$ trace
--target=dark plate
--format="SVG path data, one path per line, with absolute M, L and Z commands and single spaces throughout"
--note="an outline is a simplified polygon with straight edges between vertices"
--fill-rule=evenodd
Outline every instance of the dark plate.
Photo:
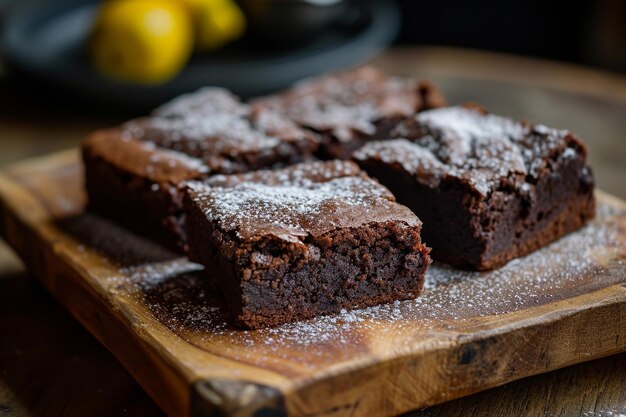
M 393 1 L 379 0 L 370 2 L 366 23 L 350 30 L 339 28 L 324 31 L 314 40 L 302 45 L 298 48 L 266 50 L 245 40 L 212 54 L 194 57 L 183 71 L 168 83 L 157 86 L 144 86 L 111 80 L 101 75 L 91 67 L 85 56 L 85 41 L 99 2 L 92 0 L 57 0 L 52 4 L 39 2 L 22 5 L 7 15 L 2 36 L 3 53 L 10 67 L 46 82 L 78 94 L 84 99 L 131 108 L 153 107 L 170 98 L 206 85 L 224 86 L 242 97 L 260 95 L 285 87 L 302 78 L 364 62 L 373 57 L 392 41 L 399 25 L 399 13 Z

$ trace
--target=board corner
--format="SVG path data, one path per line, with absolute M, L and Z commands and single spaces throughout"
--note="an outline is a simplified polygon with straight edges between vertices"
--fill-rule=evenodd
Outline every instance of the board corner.
M 277 388 L 253 382 L 224 379 L 205 379 L 194 382 L 191 387 L 190 417 L 287 417 L 283 392 Z

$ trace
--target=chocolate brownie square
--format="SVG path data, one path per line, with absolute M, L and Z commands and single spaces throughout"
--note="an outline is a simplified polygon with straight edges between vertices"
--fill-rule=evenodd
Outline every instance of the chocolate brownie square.
M 420 113 L 399 125 L 391 134 L 399 139 L 368 144 L 354 153 L 354 161 L 393 192 L 399 202 L 411 208 L 424 223 L 423 238 L 433 249 L 432 258 L 460 267 L 482 270 L 492 269 L 543 246 L 582 226 L 595 215 L 594 180 L 586 161 L 587 151 L 585 145 L 570 132 L 512 120 L 488 113 L 477 106 L 441 108 Z
M 416 112 L 445 105 L 445 100 L 439 90 L 429 82 L 389 76 L 373 67 L 362 67 L 356 70 L 341 72 L 303 82 L 280 94 L 255 100 L 252 105 L 258 108 L 268 108 L 278 112 L 302 126 L 319 133 L 322 137 L 322 144 L 318 156 L 324 159 L 341 158 L 348 158 L 351 152 L 368 141 L 386 138 L 390 130 L 402 119 L 413 116 Z
M 153 116 L 130 121 L 120 127 L 94 133 L 83 142 L 82 147 L 89 209 L 110 218 L 175 250 L 184 250 L 185 236 L 180 197 L 177 190 L 178 184 L 185 180 L 205 178 L 215 174 L 230 174 L 295 163 L 311 158 L 319 144 L 319 138 L 272 111 L 264 109 L 253 109 L 225 90 L 217 88 L 208 88 L 183 96 L 155 110 Z
M 189 234 L 189 255 L 192 260 L 203 264 L 223 294 L 235 324 L 247 328 L 271 326 L 354 308 L 417 297 L 422 289 L 425 271 L 430 262 L 429 250 L 420 240 L 421 222 L 409 209 L 396 203 L 387 189 L 368 177 L 351 162 L 343 161 L 302 163 L 282 170 L 258 172 L 235 176 L 218 176 L 207 182 L 187 182 L 184 202 Z

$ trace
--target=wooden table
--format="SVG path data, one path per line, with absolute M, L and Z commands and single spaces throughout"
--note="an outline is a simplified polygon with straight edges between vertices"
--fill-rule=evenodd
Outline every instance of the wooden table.
M 98 416 L 103 415 L 158 416 L 162 413 L 110 354 L 102 347 L 31 278 L 24 267 L 4 244 L 0 244 L 0 402 L 0 416 Z M 508 56 L 453 49 L 431 48 L 392 49 L 376 60 L 375 64 L 393 73 L 418 75 L 435 80 L 443 87 L 452 103 L 476 101 L 497 112 L 574 130 L 589 143 L 591 158 L 599 187 L 626 199 L 626 122 L 626 77 L 568 65 Z M 626 415 L 626 354 L 621 354 L 516 382 L 465 398 L 413 413 L 410 416 L 494 416 L 501 415 L 615 417 Z M 41 97 L 36 91 L 24 92 L 22 86 L 6 78 L 0 80 L 0 93 L 4 99 L 0 104 L 0 166 L 19 159 L 77 145 L 82 136 L 94 128 L 115 124 L 127 117 L 69 104 L 61 100 L 50 101 Z

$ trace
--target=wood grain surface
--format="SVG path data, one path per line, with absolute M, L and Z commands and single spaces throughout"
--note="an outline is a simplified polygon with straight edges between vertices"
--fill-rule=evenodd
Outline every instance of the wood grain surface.
M 492 273 L 465 273 L 442 266 L 431 267 L 427 291 L 419 299 L 262 331 L 241 331 L 225 325 L 219 313 L 219 304 L 199 267 L 84 211 L 81 178 L 76 152 L 68 152 L 20 164 L 7 170 L 0 180 L 1 233 L 55 297 L 111 351 L 169 415 L 209 415 L 372 416 L 393 415 L 466 395 L 530 375 L 626 350 L 626 214 L 622 201 L 599 193 L 599 217 L 588 227 L 528 257 Z
M 12 336 L 0 338 L 0 416 L 163 416 L 162 412 L 112 356 L 81 327 L 30 275 L 23 262 L 19 261 L 12 250 L 0 241 L 0 334 Z M 422 76 L 439 82 L 452 102 L 476 101 L 499 113 L 571 129 L 581 135 L 589 145 L 591 161 L 600 187 L 626 199 L 626 139 L 623 134 L 626 127 L 626 80 L 625 76 L 557 62 L 462 49 L 430 47 L 393 48 L 375 60 L 375 64 L 394 73 Z M 480 393 L 415 412 L 410 416 L 507 416 L 511 415 L 609 417 L 626 415 L 626 354 L 620 354 L 514 382 Z M 119 123 L 133 115 L 116 113 L 112 108 L 96 107 L 75 101 L 60 90 L 48 89 L 12 78 L 0 70 L 0 150 L 0 166 L 9 164 L 18 159 L 75 146 L 81 138 L 91 130 Z
M 28 417 L 33 416 L 57 416 L 74 417 L 107 416 L 164 417 L 163 413 L 112 355 L 105 349 L 32 277 L 27 274 L 22 264 L 5 244 L 0 241 L 0 334 L 12 336 L 0 338 L 0 416 Z M 470 396 L 411 413 L 404 417 L 448 417 L 452 416 L 505 417 L 520 415 L 531 417 L 562 416 L 615 417 L 626 415 L 626 352 L 514 382 Z

